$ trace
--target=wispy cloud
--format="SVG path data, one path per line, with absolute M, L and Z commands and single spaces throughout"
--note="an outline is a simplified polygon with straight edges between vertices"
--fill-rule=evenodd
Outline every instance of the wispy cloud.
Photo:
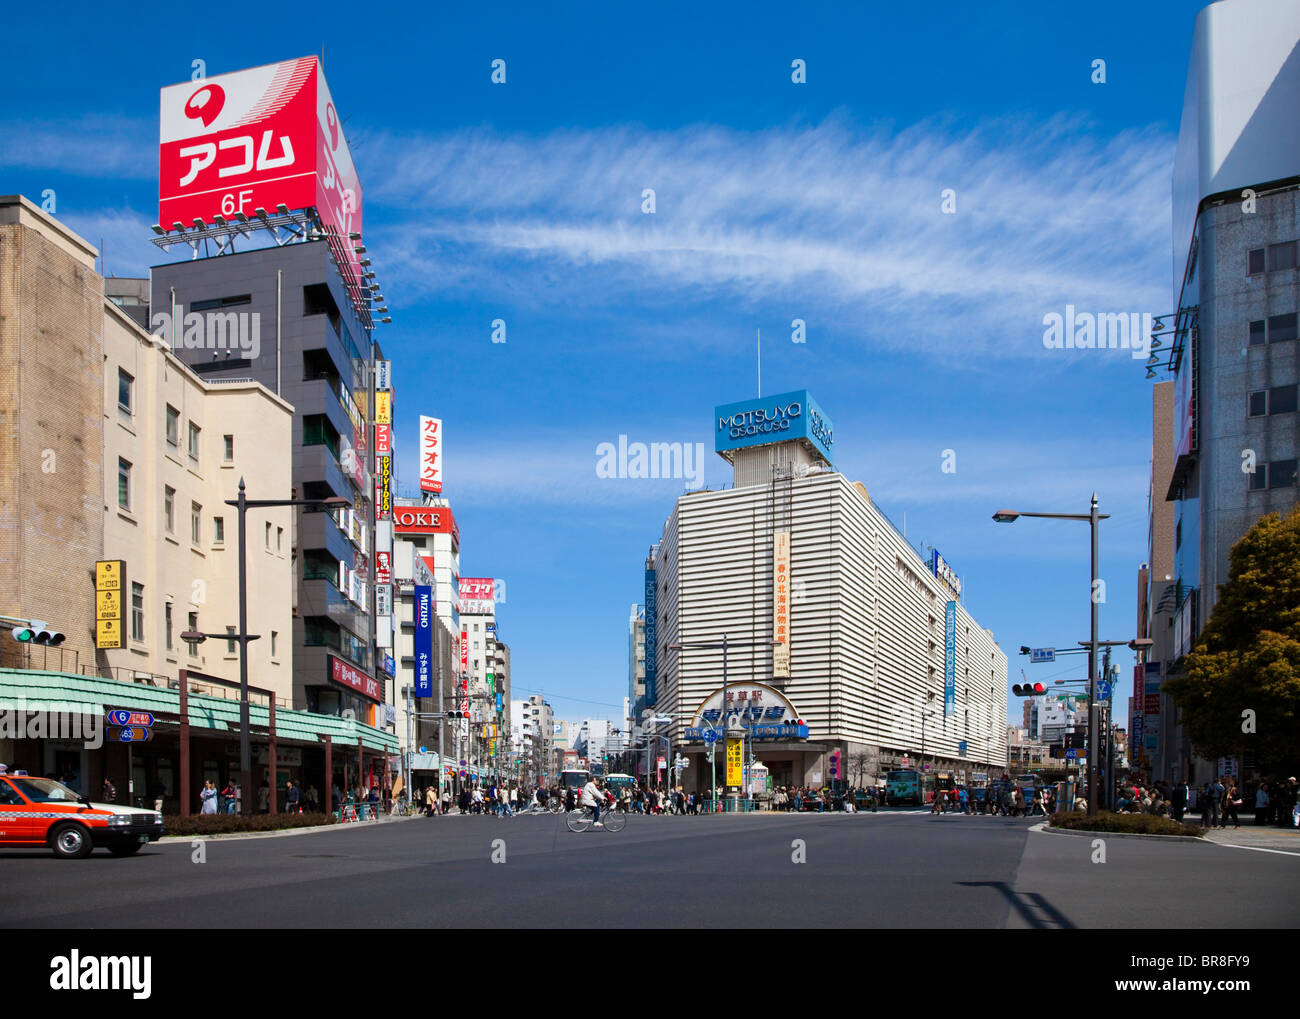
M 0 167 L 45 169 L 74 177 L 156 180 L 158 169 L 157 154 L 158 130 L 157 119 L 96 115 L 76 119 L 0 121 L 0 136 L 6 140 L 0 148 Z
M 1099 141 L 1078 121 L 1060 117 L 1045 123 L 1001 119 L 971 127 L 933 120 L 896 133 L 861 130 L 842 117 L 811 127 L 780 127 L 749 133 L 705 125 L 671 132 L 631 127 L 561 132 L 538 137 L 469 130 L 438 137 L 383 135 L 371 139 L 365 167 L 372 228 L 383 236 L 400 221 L 400 242 L 380 245 L 394 301 L 458 294 L 538 306 L 561 306 L 579 298 L 591 308 L 645 306 L 671 293 L 683 308 L 716 299 L 748 307 L 808 308 L 807 316 L 855 321 L 865 342 L 879 349 L 916 349 L 918 330 L 936 352 L 1012 356 L 1042 352 L 1042 316 L 1071 302 L 1082 309 L 1133 311 L 1162 309 L 1166 273 L 1171 138 L 1150 129 Z M 645 188 L 655 190 L 655 215 L 641 212 Z M 943 190 L 955 191 L 956 213 L 941 212 Z

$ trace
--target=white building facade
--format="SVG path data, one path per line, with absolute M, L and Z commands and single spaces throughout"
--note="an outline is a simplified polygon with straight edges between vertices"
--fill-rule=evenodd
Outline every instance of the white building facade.
M 724 703 L 733 725 L 746 729 L 745 757 L 766 765 L 773 785 L 826 786 L 836 777 L 874 782 L 892 768 L 929 767 L 973 783 L 1006 766 L 1006 655 L 960 601 L 960 581 L 941 560 L 927 564 L 873 503 L 861 483 L 853 483 L 830 467 L 831 425 L 805 390 L 716 408 L 715 449 L 734 464 L 734 488 L 684 494 L 664 527 L 654 558 L 657 714 L 674 718 L 667 732 L 674 748 L 692 759 L 683 783 L 704 791 L 711 782 L 703 730 L 721 722 Z M 726 634 L 726 694 L 722 690 L 723 650 L 693 644 L 720 644 Z

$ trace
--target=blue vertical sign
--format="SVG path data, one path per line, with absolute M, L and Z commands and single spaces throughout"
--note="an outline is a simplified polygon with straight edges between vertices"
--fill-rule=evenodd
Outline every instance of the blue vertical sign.
M 431 697 L 433 693 L 432 662 L 432 587 L 418 584 L 414 589 L 414 612 L 415 616 L 414 653 L 416 676 L 416 697 Z
M 944 685 L 944 716 L 955 713 L 956 652 L 957 640 L 957 604 L 955 600 L 949 600 L 946 605 L 945 620 L 945 662 Z
M 653 568 L 645 569 L 645 589 L 644 600 L 645 622 L 645 695 L 647 706 L 654 706 L 656 699 L 655 679 L 656 675 L 656 572 Z

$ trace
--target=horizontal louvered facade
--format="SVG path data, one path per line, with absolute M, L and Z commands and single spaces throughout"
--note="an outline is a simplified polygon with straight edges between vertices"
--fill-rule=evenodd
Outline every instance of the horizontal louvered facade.
M 770 766 L 775 784 L 822 784 L 830 777 L 826 759 L 833 749 L 863 761 L 848 777 L 866 783 L 905 761 L 914 766 L 922 755 L 937 770 L 951 770 L 968 780 L 1006 765 L 1006 657 L 992 636 L 957 604 L 955 705 L 944 712 L 945 610 L 950 592 L 858 486 L 829 471 L 727 490 L 693 492 L 680 498 L 664 529 L 656 554 L 658 685 L 657 712 L 674 716 L 673 743 L 680 744 L 702 702 L 722 684 L 722 650 L 690 648 L 668 650 L 675 642 L 770 641 L 774 633 L 773 532 L 790 531 L 790 678 L 773 678 L 773 648 L 769 645 L 728 648 L 728 684 L 769 683 L 785 693 L 809 728 L 807 742 L 756 742 L 757 758 Z M 704 785 L 708 768 L 700 767 L 685 780 Z M 703 750 L 686 743 L 684 753 Z

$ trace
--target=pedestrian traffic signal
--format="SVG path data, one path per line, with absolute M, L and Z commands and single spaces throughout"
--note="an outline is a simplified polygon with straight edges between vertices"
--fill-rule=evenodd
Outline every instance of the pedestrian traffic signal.
M 11 632 L 12 639 L 20 643 L 26 643 L 53 646 L 57 647 L 65 641 L 66 635 L 61 632 L 47 628 L 45 621 L 32 621 L 29 625 L 14 627 Z
M 1045 687 L 1043 683 L 1024 684 L 1015 684 L 1012 688 L 1014 695 L 1030 697 L 1045 694 Z

